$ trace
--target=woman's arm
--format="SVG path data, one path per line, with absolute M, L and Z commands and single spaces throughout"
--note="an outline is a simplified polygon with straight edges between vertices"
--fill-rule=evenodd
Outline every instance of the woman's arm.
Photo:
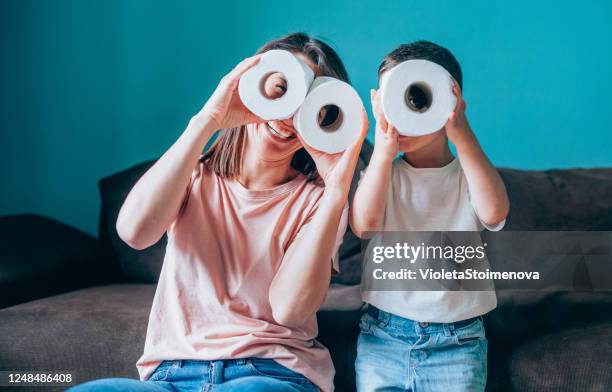
M 145 174 L 137 182 L 128 195 L 120 211 L 116 225 L 117 232 L 122 240 L 135 249 L 144 249 L 156 243 L 162 236 L 177 216 L 182 203 L 193 170 L 205 145 L 216 130 L 213 122 L 208 117 L 196 115 L 179 138 Z
M 330 263 L 334 255 L 338 229 L 344 208 L 347 202 L 348 194 L 352 178 L 358 159 L 360 150 L 368 128 L 367 116 L 364 110 L 363 115 L 364 125 L 358 140 L 341 154 L 326 154 L 312 149 L 302 140 L 305 147 L 312 156 L 325 183 L 325 189 L 317 210 L 308 225 L 304 226 L 300 234 L 289 247 L 273 280 L 269 292 L 269 298 L 274 318 L 279 324 L 289 326 L 301 326 L 314 313 L 319 309 L 324 300 L 330 280 L 331 272 Z
M 300 326 L 306 321 L 308 317 L 318 310 L 323 302 L 330 282 L 331 272 L 330 262 L 334 255 L 338 231 L 343 210 L 346 203 L 346 196 L 340 192 L 331 190 L 326 190 L 312 219 L 290 246 L 285 254 L 283 261 L 271 285 L 269 296 L 274 318 L 279 324 L 289 326 Z
M 203 148 L 217 130 L 259 121 L 257 117 L 249 113 L 238 97 L 237 88 L 240 76 L 259 61 L 260 56 L 254 56 L 243 61 L 222 79 L 215 91 L 199 113 L 191 119 L 188 126 L 179 138 L 162 156 L 138 181 L 128 195 L 120 211 L 116 224 L 116 228 L 120 238 L 133 248 L 143 249 L 156 243 L 162 236 L 177 217 L 185 196 L 192 172 L 199 158 Z
M 509 211 L 509 201 L 505 186 L 497 171 L 493 166 L 480 146 L 465 116 L 466 105 L 456 82 L 452 90 L 457 97 L 457 104 L 446 125 L 446 131 L 449 138 L 456 147 L 459 159 L 467 180 L 471 199 L 477 214 L 483 223 L 489 226 L 494 226 L 500 223 L 506 218 Z
M 389 126 L 380 108 L 378 93 L 371 89 L 371 98 L 373 111 L 376 119 L 375 140 L 374 150 L 368 166 L 354 195 L 350 211 L 350 227 L 357 237 L 363 238 L 366 232 L 371 232 L 380 230 L 383 221 L 392 169 L 392 163 L 399 150 L 398 134 L 394 127 Z

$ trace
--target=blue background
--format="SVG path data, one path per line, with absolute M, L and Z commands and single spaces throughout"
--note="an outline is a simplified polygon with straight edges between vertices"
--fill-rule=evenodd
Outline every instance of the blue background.
M 611 2 L 556 2 L 422 1 L 337 1 L 277 2 L 249 1 L 193 2 L 115 1 L 5 1 L 0 1 L 0 185 L 0 213 L 39 212 L 96 233 L 99 205 L 96 180 L 138 162 L 159 156 L 178 136 L 191 116 L 198 110 L 224 74 L 263 43 L 285 33 L 303 30 L 326 40 L 338 50 L 360 95 L 366 100 L 377 81 L 376 69 L 383 56 L 398 44 L 418 39 L 428 39 L 450 48 L 462 64 L 469 119 L 494 165 L 529 169 L 612 166 L 610 119 L 612 52 Z

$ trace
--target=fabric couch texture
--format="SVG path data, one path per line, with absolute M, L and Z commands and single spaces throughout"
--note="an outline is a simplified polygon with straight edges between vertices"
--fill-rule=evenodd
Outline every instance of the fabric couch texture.
M 119 208 L 131 186 L 152 162 L 147 162 L 100 180 L 101 204 L 99 240 L 59 222 L 34 215 L 0 217 L 0 301 L 0 370 L 51 370 L 72 371 L 79 382 L 102 377 L 137 377 L 135 362 L 142 353 L 149 311 L 164 253 L 164 240 L 143 252 L 134 251 L 122 243 L 115 232 L 114 225 Z M 559 292 L 539 293 L 500 291 L 498 295 L 499 306 L 485 317 L 489 346 L 489 376 L 487 390 L 494 391 L 612 391 L 612 292 Z M 531 171 L 499 169 L 508 189 L 512 206 L 505 230 L 610 230 L 612 226 L 612 169 L 594 169 Z M 361 311 L 324 311 L 319 312 L 319 340 L 330 349 L 337 372 L 335 382 L 338 391 L 353 391 L 355 348 Z M 342 274 L 333 278 L 336 284 L 356 284 L 361 272 L 359 257 L 360 242 L 348 232 L 341 253 Z M 362 153 L 361 168 L 365 167 L 372 149 L 368 143 Z M 47 387 L 43 389 L 16 387 L 14 391 L 41 390 L 48 391 L 65 389 Z

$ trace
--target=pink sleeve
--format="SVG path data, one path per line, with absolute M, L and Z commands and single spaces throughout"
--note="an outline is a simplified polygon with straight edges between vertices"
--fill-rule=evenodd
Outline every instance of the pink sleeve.
M 177 216 L 171 224 L 168 229 L 169 232 L 172 231 L 176 223 L 182 215 L 186 207 L 189 200 L 190 195 L 193 191 L 194 184 L 197 179 L 201 177 L 203 168 L 203 162 L 198 161 L 193 170 L 191 174 L 190 180 L 184 191 L 184 195 Z

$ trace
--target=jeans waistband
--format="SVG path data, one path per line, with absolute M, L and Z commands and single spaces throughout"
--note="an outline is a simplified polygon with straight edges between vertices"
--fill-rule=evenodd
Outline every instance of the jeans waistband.
M 274 359 L 264 358 L 239 358 L 237 359 L 211 360 L 166 360 L 162 361 L 162 364 L 169 365 L 173 365 L 177 367 L 191 367 L 198 366 L 196 367 L 209 366 L 213 364 L 213 363 L 222 364 L 224 368 L 236 366 L 243 366 L 248 363 L 263 364 L 271 365 L 269 364 L 278 364 Z
M 482 316 L 479 316 L 455 322 L 447 323 L 420 322 L 404 318 L 384 311 L 372 305 L 368 305 L 367 312 L 373 319 L 379 320 L 382 318 L 381 316 L 388 318 L 392 317 L 404 320 L 418 324 L 422 327 L 437 325 L 443 325 L 445 324 L 452 327 L 452 329 L 457 329 L 462 328 L 471 324 L 478 320 L 482 320 Z

